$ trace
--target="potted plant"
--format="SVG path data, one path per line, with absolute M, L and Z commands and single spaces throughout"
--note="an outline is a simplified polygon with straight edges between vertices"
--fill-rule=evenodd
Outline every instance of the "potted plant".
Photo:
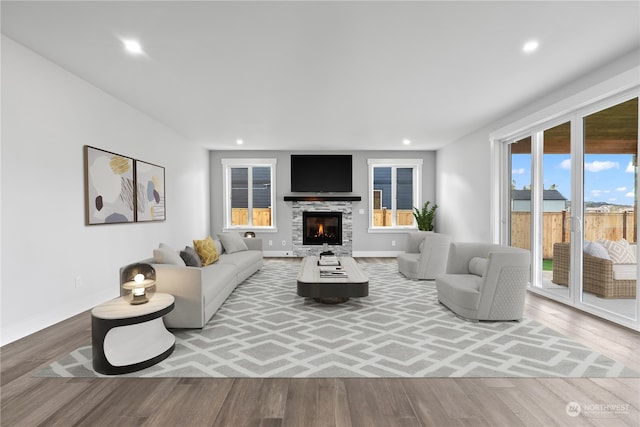
M 423 206 L 421 210 L 415 207 L 413 209 L 413 215 L 416 220 L 419 230 L 424 231 L 433 231 L 434 227 L 435 212 L 438 206 L 434 203 L 429 209 L 430 201 L 426 201 Z

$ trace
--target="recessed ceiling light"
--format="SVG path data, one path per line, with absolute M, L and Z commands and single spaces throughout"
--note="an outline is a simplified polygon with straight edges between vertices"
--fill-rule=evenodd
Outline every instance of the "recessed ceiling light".
M 534 40 L 532 40 L 527 42 L 526 42 L 523 47 L 523 51 L 526 53 L 530 53 L 535 51 L 538 49 L 539 45 L 538 41 Z
M 143 53 L 142 48 L 139 42 L 135 40 L 129 39 L 125 40 L 123 40 L 124 45 L 127 52 L 134 54 L 141 54 Z
M 236 139 L 236 143 L 237 145 L 241 145 L 243 144 L 243 140 L 239 139 L 237 141 Z
M 411 143 L 411 141 L 407 139 L 405 139 L 401 142 L 405 145 L 410 145 Z

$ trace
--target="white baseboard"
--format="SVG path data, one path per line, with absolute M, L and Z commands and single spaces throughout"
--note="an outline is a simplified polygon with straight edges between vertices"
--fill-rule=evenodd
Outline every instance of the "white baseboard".
M 293 251 L 289 250 L 291 251 L 263 251 L 263 257 L 296 257 L 293 253 Z
M 395 258 L 399 254 L 404 252 L 402 251 L 354 251 L 352 257 L 370 257 L 391 258 Z M 293 251 L 263 251 L 263 257 L 297 257 L 293 253 Z
M 405 252 L 403 251 L 354 251 L 352 257 L 369 257 L 390 258 L 396 258 L 398 254 Z

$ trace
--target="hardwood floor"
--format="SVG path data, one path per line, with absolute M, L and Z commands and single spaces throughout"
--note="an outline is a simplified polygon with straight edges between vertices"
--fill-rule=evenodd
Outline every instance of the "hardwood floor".
M 497 378 L 362 379 L 357 378 L 287 379 L 229 379 L 33 378 L 32 372 L 90 341 L 90 313 L 86 312 L 1 348 L 1 398 L 0 425 L 7 426 L 364 426 L 640 426 L 640 378 L 537 378 L 531 379 Z M 640 334 L 533 294 L 528 294 L 524 314 L 640 372 Z M 575 417 L 567 415 L 567 404 L 578 403 L 582 412 Z M 381 260 L 359 259 L 360 263 Z

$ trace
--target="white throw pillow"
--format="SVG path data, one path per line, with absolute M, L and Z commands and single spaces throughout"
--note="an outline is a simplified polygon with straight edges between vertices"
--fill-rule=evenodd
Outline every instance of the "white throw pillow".
M 618 241 L 604 240 L 598 240 L 598 243 L 602 244 L 606 249 L 610 257 L 614 264 L 636 264 L 636 258 L 635 247 L 631 247 L 625 239 L 622 239 Z
M 217 235 L 221 241 L 224 248 L 225 252 L 230 254 L 236 252 L 249 250 L 246 244 L 242 238 L 238 233 L 230 232 L 225 232 Z
M 169 264 L 181 266 L 186 266 L 184 261 L 177 252 L 167 245 L 163 243 L 161 243 L 158 249 L 154 249 L 153 252 L 154 261 L 159 264 Z
M 469 262 L 468 269 L 470 273 L 482 277 L 486 270 L 487 262 L 487 258 L 477 257 L 473 257 Z
M 606 259 L 611 259 L 607 250 L 601 243 L 585 240 L 584 242 L 583 249 L 584 253 L 596 257 Z

